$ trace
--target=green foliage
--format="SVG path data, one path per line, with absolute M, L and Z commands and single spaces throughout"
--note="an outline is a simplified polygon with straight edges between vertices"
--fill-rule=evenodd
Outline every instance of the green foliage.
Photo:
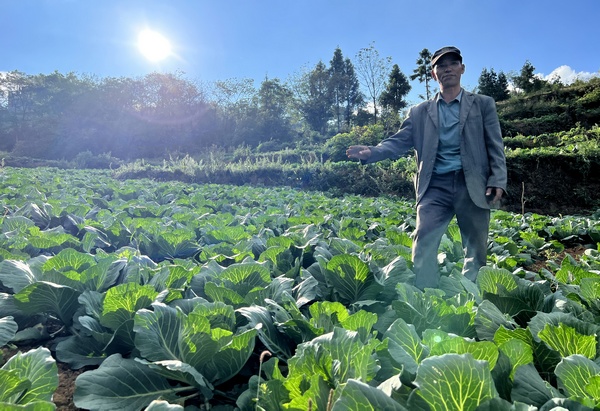
M 596 408 L 600 405 L 600 369 L 596 363 L 580 355 L 573 355 L 564 358 L 556 367 L 556 373 L 560 383 L 569 398 L 574 399 L 579 402 L 584 402 Z
M 48 349 L 44 348 L 37 348 L 24 353 L 18 353 L 7 361 L 0 369 L 0 406 L 4 409 L 19 409 L 54 410 L 56 406 L 51 401 L 58 384 L 58 371 L 56 363 Z
M 383 127 L 380 125 L 374 125 L 370 126 L 361 126 L 355 127 L 350 131 L 346 133 L 341 133 L 331 138 L 326 142 L 325 147 L 326 152 L 330 161 L 347 161 L 346 150 L 350 145 L 375 145 L 385 138 Z
M 115 168 L 119 166 L 122 162 L 117 158 L 112 156 L 111 153 L 102 153 L 96 156 L 91 151 L 87 150 L 86 151 L 80 152 L 74 157 L 73 161 L 77 168 L 84 169 L 102 169 Z
M 484 68 L 478 80 L 478 92 L 485 95 L 491 96 L 496 102 L 505 100 L 509 98 L 508 81 L 506 76 L 503 72 L 497 73 L 492 69 L 488 70 Z
M 411 285 L 410 236 L 415 226 L 414 204 L 394 198 L 334 197 L 320 193 L 277 188 L 111 179 L 106 173 L 91 170 L 15 169 L 8 167 L 1 172 L 0 199 L 5 212 L 0 218 L 0 343 L 52 343 L 57 360 L 82 371 L 75 383 L 75 406 L 86 409 L 175 409 L 179 406 L 218 408 L 234 401 L 240 410 L 331 409 L 413 409 L 550 409 L 559 403 L 572 409 L 598 407 L 599 318 L 600 223 L 597 217 L 522 215 L 496 210 L 492 214 L 488 263 L 474 284 L 460 275 L 463 255 L 451 252 L 459 241 L 455 221 L 450 225 L 440 252 L 441 287 L 422 292 Z M 44 348 L 10 358 L 0 371 L 0 400 L 8 405 L 52 410 L 51 396 L 57 385 L 56 362 Z M 578 260 L 557 254 L 571 244 L 586 244 L 587 250 Z M 534 273 L 532 262 L 541 256 L 555 256 Z M 335 165 L 341 167 L 357 166 L 346 162 Z
M 416 61 L 417 67 L 413 70 L 413 74 L 409 76 L 411 80 L 419 79 L 418 82 L 425 83 L 426 93 L 424 96 L 420 96 L 422 99 L 427 100 L 432 96 L 429 83 L 432 81 L 432 74 L 431 76 L 432 68 L 430 63 L 432 55 L 430 51 L 426 48 L 419 53 L 419 57 Z
M 406 77 L 400 70 L 399 66 L 395 64 L 392 69 L 387 81 L 386 88 L 382 93 L 380 97 L 380 102 L 383 108 L 391 111 L 397 113 L 409 104 L 404 99 L 411 89 L 411 88 Z
M 509 178 L 509 184 L 508 191 L 514 194 L 520 193 L 531 207 L 542 207 L 546 203 L 545 209 L 548 214 L 556 212 L 546 206 L 556 202 L 556 211 L 560 208 L 564 209 L 571 204 L 590 209 L 598 208 L 598 202 L 588 194 L 589 187 L 583 190 L 583 186 L 596 184 L 596 176 L 600 169 L 600 135 L 598 126 L 588 129 L 577 127 L 565 132 L 528 137 L 520 136 L 506 139 L 506 148 Z M 549 180 L 555 181 L 552 196 L 536 189 Z M 569 199 L 564 202 L 559 199 Z
M 548 83 L 534 75 L 535 67 L 528 61 L 526 61 L 521 69 L 520 74 L 513 77 L 513 82 L 516 87 L 526 93 L 530 93 L 542 90 Z
M 299 83 L 297 94 L 299 109 L 309 126 L 316 132 L 322 135 L 326 135 L 328 126 L 327 124 L 331 116 L 331 110 L 334 103 L 335 94 L 333 93 L 332 80 L 332 71 L 328 69 L 322 61 L 319 61 L 313 69 L 313 70 L 305 74 Z
M 161 367 L 173 370 L 174 362 L 178 362 L 177 366 L 181 368 L 186 364 L 200 374 L 202 378 L 195 378 L 192 384 L 200 389 L 206 397 L 211 397 L 212 384 L 217 385 L 229 380 L 239 372 L 253 352 L 256 333 L 255 329 L 237 332 L 235 324 L 235 314 L 233 308 L 223 303 L 199 302 L 189 314 L 162 304 L 153 305 L 152 310 L 144 309 L 137 311 L 134 320 L 135 343 L 142 357 Z M 180 376 L 179 381 L 188 382 L 185 376 Z
M 356 109 L 362 107 L 364 102 L 364 97 L 360 89 L 360 84 L 352 62 L 349 58 L 344 58 L 341 50 L 339 47 L 335 50 L 329 66 L 328 94 L 332 101 L 332 105 L 331 109 L 336 125 L 336 129 L 338 133 L 345 129 L 349 129 L 351 125 L 353 113 Z
M 18 328 L 18 325 L 11 316 L 7 316 L 0 319 L 0 346 L 4 346 L 10 341 L 14 338 Z
M 438 410 L 446 409 L 461 410 L 475 410 L 480 404 L 497 396 L 497 392 L 495 388 L 488 364 L 484 361 L 478 361 L 468 354 L 461 355 L 453 354 L 447 354 L 442 356 L 429 358 L 423 361 L 419 369 L 415 382 L 418 388 L 417 394 L 430 405 L 431 409 Z
M 584 128 L 592 128 L 600 122 L 600 111 L 597 104 L 600 86 L 600 79 L 595 78 L 585 82 L 576 82 L 569 86 L 553 87 L 521 94 L 514 94 L 507 100 L 498 102 L 498 114 L 504 136 L 515 136 L 519 134 L 529 136 L 566 131 L 580 126 Z
M 266 141 L 293 142 L 298 138 L 292 127 L 288 113 L 288 107 L 291 103 L 292 94 L 290 89 L 278 79 L 267 79 L 262 82 L 257 94 L 257 111 L 258 117 L 254 126 L 255 130 L 247 135 L 242 141 L 246 144 L 254 146 Z
M 105 410 L 115 409 L 117 407 L 127 410 L 134 410 L 143 409 L 153 401 L 160 398 L 170 402 L 176 402 L 178 393 L 189 389 L 185 387 L 172 386 L 166 378 L 161 374 L 160 370 L 156 370 L 149 365 L 128 358 L 124 358 L 119 354 L 114 354 L 106 359 L 98 369 L 82 374 L 78 379 L 74 399 L 77 407 L 86 409 Z

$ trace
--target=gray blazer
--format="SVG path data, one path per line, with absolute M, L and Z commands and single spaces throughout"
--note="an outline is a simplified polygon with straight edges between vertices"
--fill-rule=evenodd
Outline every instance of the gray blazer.
M 495 102 L 491 97 L 468 92 L 463 89 L 461 100 L 459 129 L 461 138 L 461 145 L 460 149 L 462 165 L 469 194 L 475 204 L 479 207 L 489 209 L 490 205 L 486 199 L 485 192 L 487 187 L 498 187 L 506 191 L 507 173 L 503 142 Z M 432 174 L 439 142 L 437 96 L 410 109 L 408 116 L 397 133 L 384 140 L 376 146 L 371 146 L 371 157 L 365 162 L 370 163 L 389 158 L 398 158 L 414 148 L 417 165 L 417 173 L 415 181 L 416 200 L 418 205 L 428 187 Z

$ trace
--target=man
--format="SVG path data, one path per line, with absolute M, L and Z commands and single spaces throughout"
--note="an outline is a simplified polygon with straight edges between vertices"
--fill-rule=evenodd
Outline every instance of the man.
M 437 258 L 439 244 L 452 218 L 456 216 L 461 235 L 465 256 L 462 274 L 474 282 L 480 268 L 486 264 L 488 237 L 491 205 L 500 201 L 506 189 L 507 173 L 502 136 L 494 100 L 490 97 L 471 93 L 461 88 L 460 79 L 465 70 L 460 50 L 452 46 L 446 46 L 434 52 L 431 60 L 432 76 L 439 84 L 440 90 L 433 98 L 410 109 L 409 114 L 398 132 L 375 146 L 350 146 L 347 151 L 348 157 L 358 159 L 367 164 L 389 158 L 397 158 L 414 148 L 417 164 L 417 172 L 415 184 L 417 215 L 417 222 L 413 240 L 412 256 L 415 275 L 415 286 L 421 289 L 438 286 L 440 276 Z

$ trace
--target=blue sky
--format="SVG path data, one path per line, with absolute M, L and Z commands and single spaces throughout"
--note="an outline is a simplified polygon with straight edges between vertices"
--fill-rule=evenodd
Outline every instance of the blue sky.
M 424 47 L 432 51 L 445 45 L 455 45 L 462 50 L 466 67 L 463 84 L 469 90 L 474 89 L 483 68 L 510 73 L 517 73 L 528 59 L 543 77 L 558 71 L 568 83 L 576 75 L 587 78 L 600 72 L 600 43 L 597 29 L 600 10 L 600 0 L 543 1 L 529 0 L 370 0 L 74 0 L 0 0 L 0 51 L 0 72 L 16 70 L 29 74 L 48 74 L 54 71 L 94 75 L 98 77 L 139 77 L 154 71 L 171 72 L 180 71 L 190 80 L 204 82 L 234 78 L 253 78 L 257 87 L 265 77 L 285 80 L 315 65 L 320 59 L 328 65 L 337 46 L 345 56 L 355 61 L 358 50 L 374 45 L 381 57 L 390 57 L 408 77 L 414 70 L 419 53 Z M 137 44 L 138 33 L 146 27 L 160 33 L 172 44 L 172 55 L 159 62 L 151 62 L 140 53 Z M 415 80 L 408 98 L 411 103 L 419 102 L 418 95 L 424 93 L 424 86 Z

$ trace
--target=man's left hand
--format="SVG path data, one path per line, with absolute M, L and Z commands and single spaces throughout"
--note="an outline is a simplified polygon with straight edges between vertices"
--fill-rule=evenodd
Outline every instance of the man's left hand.
M 497 187 L 487 187 L 486 192 L 486 197 L 490 203 L 495 203 L 499 201 L 502 197 L 504 193 L 504 189 Z

